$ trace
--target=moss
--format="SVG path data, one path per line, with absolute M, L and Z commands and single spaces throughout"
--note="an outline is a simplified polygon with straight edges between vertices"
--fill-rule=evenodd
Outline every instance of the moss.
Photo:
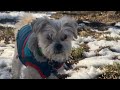
M 75 48 L 73 49 L 72 50 L 71 55 L 74 60 L 77 59 L 81 58 L 84 51 L 84 49 L 82 48 Z
M 84 51 L 88 52 L 89 50 L 89 46 L 88 48 L 87 44 L 81 44 L 79 48 L 73 48 L 71 54 L 73 60 L 76 60 L 86 58 L 83 56 L 83 52 L 86 52 Z

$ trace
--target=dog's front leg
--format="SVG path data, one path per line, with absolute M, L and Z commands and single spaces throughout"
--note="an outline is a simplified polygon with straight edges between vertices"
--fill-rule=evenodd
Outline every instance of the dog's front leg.
M 15 52 L 14 57 L 12 63 L 12 79 L 20 79 L 20 76 L 22 64 L 19 59 L 17 55 L 18 55 L 17 51 L 17 47 L 15 43 L 15 50 L 14 54 Z
M 43 78 L 39 75 L 38 71 L 33 68 L 29 66 L 27 66 L 23 71 L 23 79 L 41 79 Z
M 12 64 L 12 79 L 20 79 L 21 71 L 22 64 L 19 59 L 15 58 L 14 57 Z
M 23 79 L 43 79 L 38 72 L 38 71 L 33 68 L 29 66 L 27 66 L 23 71 Z M 53 74 L 52 74 L 47 78 L 45 79 L 59 79 Z

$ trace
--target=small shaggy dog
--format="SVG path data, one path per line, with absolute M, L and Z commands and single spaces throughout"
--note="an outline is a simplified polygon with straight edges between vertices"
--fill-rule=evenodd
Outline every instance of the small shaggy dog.
M 58 79 L 59 73 L 63 71 L 65 67 L 67 67 L 65 63 L 70 55 L 71 49 L 71 40 L 72 42 L 73 38 L 77 38 L 77 29 L 78 25 L 76 21 L 69 17 L 65 16 L 57 20 L 53 20 L 46 17 L 44 17 L 34 20 L 30 23 L 25 25 L 17 32 L 16 36 L 16 40 L 15 53 L 12 65 L 12 78 L 15 79 L 19 79 L 21 74 L 21 69 L 22 65 L 25 65 L 26 67 L 23 71 L 23 78 L 26 79 Z

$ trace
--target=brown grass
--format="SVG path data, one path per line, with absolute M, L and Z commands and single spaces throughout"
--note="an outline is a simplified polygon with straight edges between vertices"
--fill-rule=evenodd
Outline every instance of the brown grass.
M 115 37 L 105 36 L 105 40 L 110 41 L 116 41 L 120 40 L 120 37 Z
M 98 32 L 89 30 L 86 30 L 78 32 L 78 35 L 82 37 L 86 37 L 91 36 L 96 39 L 100 39 L 100 36 L 104 33 L 102 32 Z
M 53 17 L 58 18 L 62 17 L 64 15 L 72 16 L 73 17 L 77 20 L 79 19 L 80 20 L 84 20 L 97 21 L 105 23 L 109 23 L 107 24 L 116 22 L 120 21 L 120 13 L 116 11 L 70 11 L 72 12 L 66 11 L 66 13 L 62 11 L 59 12 L 51 16 L 53 19 Z
M 12 30 L 1 30 L 0 33 L 0 41 L 3 40 L 4 40 L 4 43 L 9 44 L 10 39 L 11 41 L 15 41 L 14 32 L 13 28 Z
M 100 69 L 104 71 L 104 73 L 96 78 L 97 79 L 119 79 L 120 75 L 120 64 L 119 63 L 115 63 L 112 65 L 107 65 L 100 68 Z

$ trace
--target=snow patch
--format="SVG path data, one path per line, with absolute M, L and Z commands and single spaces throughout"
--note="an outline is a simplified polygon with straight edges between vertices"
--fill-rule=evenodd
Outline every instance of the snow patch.
M 69 71 L 65 73 L 69 74 L 70 72 L 70 77 L 65 78 L 68 79 L 92 79 L 96 76 L 101 74 L 103 72 L 101 71 L 100 70 L 95 68 L 91 66 L 91 67 L 87 69 L 83 68 L 81 68 L 81 69 L 77 71 L 72 71 L 71 69 L 71 72 Z
M 95 51 L 91 51 L 87 52 L 84 52 L 83 55 L 88 58 L 88 57 L 92 57 L 96 55 Z
M 118 22 L 114 25 L 116 26 L 120 26 L 120 22 Z
M 113 37 L 120 37 L 120 29 L 112 28 L 109 28 L 107 31 L 112 33 L 108 35 L 110 36 Z
M 0 26 L 4 27 L 8 27 L 15 28 L 15 25 L 10 24 L 12 23 L 7 23 L 5 24 L 0 24 Z

